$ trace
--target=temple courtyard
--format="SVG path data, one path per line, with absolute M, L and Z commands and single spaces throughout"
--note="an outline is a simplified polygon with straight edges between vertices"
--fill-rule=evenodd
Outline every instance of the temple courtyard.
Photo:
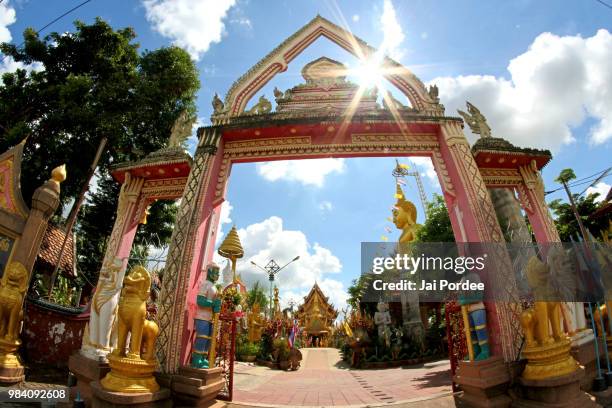
M 339 350 L 331 348 L 306 348 L 301 350 L 303 357 L 301 369 L 294 371 L 281 371 L 246 363 L 236 363 L 234 379 L 234 401 L 230 406 L 367 406 L 388 405 L 412 407 L 454 407 L 451 384 L 450 365 L 449 360 L 442 360 L 421 364 L 380 370 L 374 369 L 365 370 L 351 369 L 342 361 Z

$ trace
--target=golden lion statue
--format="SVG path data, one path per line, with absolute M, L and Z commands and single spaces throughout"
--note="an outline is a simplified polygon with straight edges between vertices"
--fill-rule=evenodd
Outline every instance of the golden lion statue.
M 118 307 L 118 344 L 117 349 L 112 353 L 118 356 L 134 359 L 141 359 L 149 361 L 154 359 L 154 344 L 159 332 L 159 328 L 155 322 L 146 320 L 146 302 L 150 295 L 151 278 L 147 270 L 141 266 L 135 266 L 125 278 Z M 129 350 L 126 355 L 126 347 L 128 332 L 130 336 Z
M 20 325 L 23 315 L 22 307 L 23 303 L 23 299 L 28 285 L 28 273 L 24 265 L 18 262 L 11 262 L 7 268 L 4 276 L 0 281 L 0 338 L 10 342 L 14 342 L 18 340 Z
M 554 301 L 541 301 L 552 298 L 553 293 L 549 281 L 550 271 L 548 265 L 538 259 L 537 256 L 533 256 L 528 262 L 526 271 L 529 284 L 533 289 L 536 300 L 533 307 L 525 311 L 521 314 L 521 324 L 525 334 L 526 346 L 531 347 L 542 346 L 550 344 L 563 339 L 565 337 L 561 330 L 560 320 L 561 316 L 561 303 Z M 549 331 L 549 322 L 552 329 L 552 338 Z

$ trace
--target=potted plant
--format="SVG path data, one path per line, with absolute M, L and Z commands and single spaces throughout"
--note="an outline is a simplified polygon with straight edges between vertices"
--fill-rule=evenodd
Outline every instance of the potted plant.
M 286 338 L 281 337 L 274 340 L 274 348 L 277 356 L 277 360 L 279 364 L 279 368 L 286 371 L 289 367 L 289 361 L 290 351 L 288 343 Z
M 260 349 L 259 345 L 251 342 L 249 342 L 245 344 L 244 351 L 244 360 L 248 362 L 253 362 L 256 360 L 257 356 L 259 353 Z

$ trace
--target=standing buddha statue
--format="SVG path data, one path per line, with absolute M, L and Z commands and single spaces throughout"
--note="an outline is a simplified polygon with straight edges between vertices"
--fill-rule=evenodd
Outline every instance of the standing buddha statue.
M 416 238 L 416 234 L 420 226 L 416 223 L 417 215 L 417 210 L 415 205 L 410 201 L 405 199 L 404 193 L 399 183 L 396 183 L 396 203 L 392 211 L 394 224 L 401 232 L 400 236 L 398 240 L 397 253 L 401 255 L 406 254 L 410 254 L 411 250 L 410 245 Z M 418 292 L 414 291 L 403 291 L 401 295 L 403 325 L 409 335 L 422 344 L 424 333 L 424 326 L 421 317 Z

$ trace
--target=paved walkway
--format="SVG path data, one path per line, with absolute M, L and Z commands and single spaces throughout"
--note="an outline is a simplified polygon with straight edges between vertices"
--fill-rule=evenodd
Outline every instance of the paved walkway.
M 356 406 L 390 404 L 409 401 L 421 401 L 414 406 L 426 406 L 424 399 L 440 398 L 437 403 L 431 406 L 450 407 L 455 405 L 447 405 L 451 391 L 450 365 L 448 359 L 419 365 L 376 370 L 358 370 L 348 369 L 342 361 L 338 350 L 329 348 L 301 349 L 303 356 L 302 366 L 299 370 L 289 372 L 276 370 L 244 363 L 237 363 L 234 379 L 234 401 L 238 404 L 265 406 L 283 405 L 288 406 Z

